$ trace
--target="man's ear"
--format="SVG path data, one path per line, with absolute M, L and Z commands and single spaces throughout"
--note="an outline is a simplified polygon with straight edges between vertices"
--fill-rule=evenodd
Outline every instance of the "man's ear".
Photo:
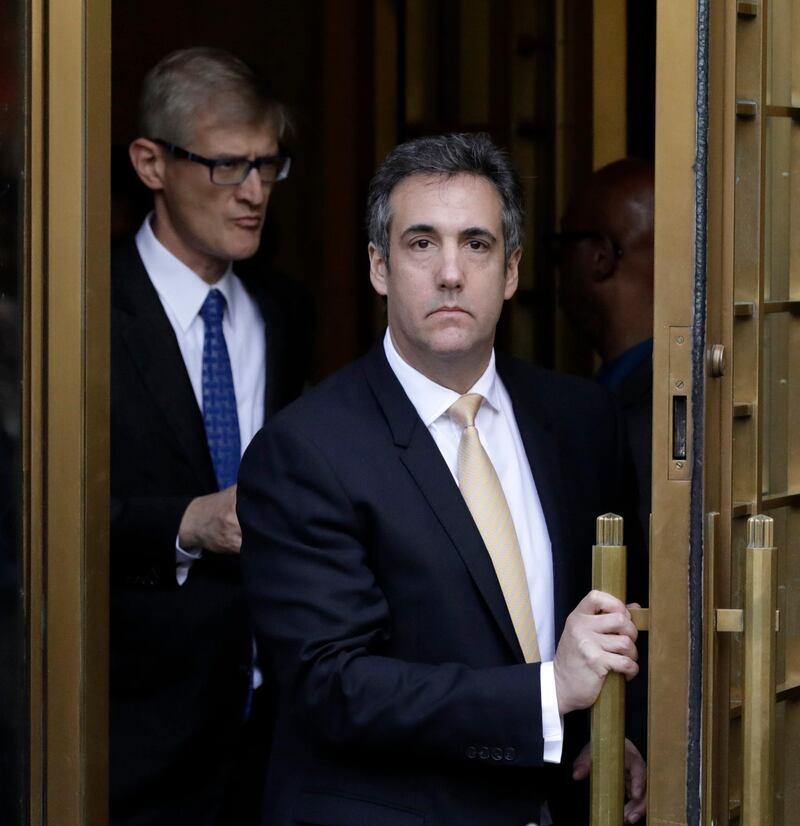
M 515 293 L 517 289 L 519 280 L 519 264 L 522 253 L 522 246 L 515 249 L 511 255 L 506 266 L 505 278 L 504 299 L 509 300 Z
M 153 191 L 159 191 L 163 189 L 164 169 L 165 164 L 164 155 L 160 147 L 152 141 L 146 138 L 138 138 L 129 145 L 129 155 L 133 166 L 138 176 L 147 187 Z
M 370 263 L 370 280 L 375 291 L 382 296 L 386 296 L 388 291 L 387 281 L 388 267 L 386 262 L 374 244 L 370 242 L 368 248 L 368 252 Z
M 613 243 L 609 237 L 604 236 L 592 242 L 592 261 L 593 265 L 592 270 L 595 281 L 603 281 L 611 277 L 616 271 L 618 258 Z

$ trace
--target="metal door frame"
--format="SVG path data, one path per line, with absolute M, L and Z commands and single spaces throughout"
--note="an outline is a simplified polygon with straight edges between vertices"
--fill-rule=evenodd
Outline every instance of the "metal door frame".
M 107 823 L 108 478 L 109 310 L 110 4 L 107 0 L 31 0 L 28 9 L 28 109 L 26 217 L 27 263 L 24 280 L 23 367 L 23 545 L 25 561 L 30 725 L 28 823 L 64 826 Z

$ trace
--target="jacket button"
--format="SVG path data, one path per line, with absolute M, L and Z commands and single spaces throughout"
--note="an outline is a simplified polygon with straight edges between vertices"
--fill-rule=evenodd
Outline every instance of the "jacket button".
M 494 747 L 491 751 L 491 756 L 493 760 L 497 761 L 501 761 L 503 758 L 503 750 L 498 747 Z
M 478 753 L 480 758 L 481 759 L 485 760 L 489 758 L 490 754 L 489 748 L 486 746 L 481 746 Z
M 469 759 L 475 759 L 477 755 L 477 749 L 473 744 L 466 749 L 466 757 Z
M 516 752 L 513 747 L 505 748 L 504 759 L 507 761 L 512 761 L 516 759 Z

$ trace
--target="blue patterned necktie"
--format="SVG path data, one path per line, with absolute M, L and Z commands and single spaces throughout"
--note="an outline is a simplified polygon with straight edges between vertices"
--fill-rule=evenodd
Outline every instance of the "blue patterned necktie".
M 224 295 L 217 289 L 211 289 L 199 312 L 205 326 L 202 366 L 202 388 L 203 416 L 208 443 L 219 489 L 223 489 L 235 483 L 241 455 L 239 426 L 231 365 L 223 331 L 222 323 L 226 302 Z

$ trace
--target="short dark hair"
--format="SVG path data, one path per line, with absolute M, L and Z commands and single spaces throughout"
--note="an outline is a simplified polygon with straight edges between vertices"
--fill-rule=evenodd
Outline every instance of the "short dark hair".
M 523 206 L 522 189 L 506 152 L 495 145 L 486 133 L 452 133 L 443 135 L 422 137 L 401 144 L 391 151 L 374 176 L 369 187 L 367 210 L 367 225 L 368 237 L 388 266 L 390 229 L 392 214 L 390 199 L 394 189 L 403 179 L 419 174 L 451 177 L 460 174 L 470 174 L 488 179 L 494 186 L 501 200 L 505 262 L 522 243 Z
M 160 60 L 145 76 L 140 102 L 140 128 L 141 136 L 186 146 L 194 140 L 195 117 L 199 111 L 206 109 L 214 112 L 222 120 L 235 124 L 267 122 L 274 126 L 279 141 L 287 127 L 288 118 L 284 107 L 272 98 L 263 82 L 250 67 L 237 57 L 221 49 L 200 47 L 176 50 Z

